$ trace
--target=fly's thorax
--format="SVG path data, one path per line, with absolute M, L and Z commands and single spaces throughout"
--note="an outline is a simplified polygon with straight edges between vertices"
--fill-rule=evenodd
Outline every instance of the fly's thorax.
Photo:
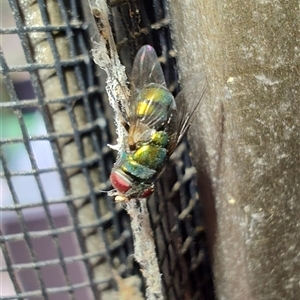
M 146 197 L 145 195 L 151 194 L 153 190 L 153 183 L 160 172 L 167 158 L 167 149 L 151 141 L 142 145 L 134 151 L 127 151 L 123 150 L 119 153 L 119 157 L 111 173 L 110 179 L 113 186 L 117 191 L 119 193 L 126 196 L 132 194 Z M 165 143 L 166 135 L 162 132 L 154 132 L 153 135 L 154 140 Z
M 158 131 L 154 130 L 152 133 L 151 138 L 151 142 L 155 144 L 164 148 L 168 145 L 169 140 L 169 136 L 167 132 L 163 131 Z
M 136 162 L 151 169 L 156 170 L 164 163 L 166 159 L 167 151 L 166 149 L 160 146 L 156 145 L 152 143 L 148 143 L 150 144 L 143 145 L 136 150 L 132 156 L 132 159 Z
M 155 123 L 155 128 L 158 128 L 162 126 L 162 124 L 168 120 L 170 108 L 176 109 L 175 99 L 172 94 L 168 89 L 161 85 L 152 83 L 150 84 L 142 90 L 140 92 L 137 99 L 136 112 L 137 117 L 145 124 Z
M 128 151 L 121 151 L 119 158 L 116 163 L 114 169 L 118 169 L 124 173 L 132 182 L 135 181 L 137 182 L 150 181 L 153 179 L 156 174 L 156 170 L 146 165 L 141 164 L 138 159 L 137 161 L 136 159 L 139 155 L 135 153 L 141 148 L 135 151 L 126 152 Z

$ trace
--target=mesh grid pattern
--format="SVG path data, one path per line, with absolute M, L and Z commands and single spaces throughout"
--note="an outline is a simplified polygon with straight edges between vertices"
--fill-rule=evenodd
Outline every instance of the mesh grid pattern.
M 4 192 L 1 207 L 2 220 L 1 229 L 1 245 L 6 267 L 1 268 L 3 272 L 8 272 L 17 295 L 6 296 L 2 299 L 100 299 L 114 299 L 114 291 L 117 287 L 113 268 L 125 277 L 140 273 L 132 257 L 133 248 L 129 219 L 122 208 L 113 204 L 112 200 L 100 191 L 111 189 L 108 179 L 115 153 L 106 145 L 114 141 L 112 113 L 105 100 L 104 80 L 100 80 L 102 75 L 95 67 L 90 55 L 92 31 L 88 7 L 81 7 L 76 0 L 36 1 L 8 0 L 15 20 L 15 26 L 1 28 L 0 35 L 16 35 L 25 57 L 24 64 L 14 64 L 7 61 L 8 52 L 1 51 L 1 84 L 8 101 L 1 101 L 3 132 L 1 139 L 1 182 Z M 205 256 L 204 233 L 201 223 L 201 210 L 195 185 L 194 170 L 189 159 L 187 143 L 183 143 L 176 152 L 164 175 L 157 184 L 156 193 L 149 201 L 149 206 L 161 271 L 167 299 L 213 299 L 210 272 Z M 112 27 L 122 61 L 129 73 L 134 55 L 142 44 L 149 43 L 155 47 L 162 62 L 167 84 L 172 91 L 177 91 L 177 77 L 165 1 L 109 1 L 112 15 Z M 27 89 L 31 91 L 29 96 L 19 92 L 18 74 L 27 74 Z M 16 167 L 16 157 L 21 157 L 25 167 Z M 8 134 L 6 128 L 17 127 L 16 132 Z

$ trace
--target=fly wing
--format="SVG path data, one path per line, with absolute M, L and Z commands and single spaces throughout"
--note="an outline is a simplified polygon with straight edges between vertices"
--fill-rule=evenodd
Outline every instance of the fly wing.
M 154 83 L 160 85 L 164 87 L 166 86 L 164 75 L 162 69 L 155 51 L 150 45 L 146 45 L 141 47 L 136 56 L 134 60 L 131 74 L 130 83 L 130 94 L 129 105 L 131 118 L 131 123 L 134 123 L 136 120 L 137 109 L 137 105 L 139 101 L 139 96 L 143 89 L 149 85 Z
M 151 84 L 156 84 L 162 87 L 166 87 L 164 75 L 160 64 L 154 48 L 149 45 L 145 45 L 139 49 L 136 56 L 134 60 L 131 74 L 130 79 L 130 94 L 129 98 L 127 92 L 120 82 L 118 82 L 117 87 L 119 91 L 126 99 L 126 101 L 119 100 L 118 103 L 120 114 L 122 118 L 122 122 L 127 132 L 131 126 L 138 128 L 140 120 L 137 116 L 137 107 L 139 100 L 139 96 L 142 91 L 147 86 Z M 153 124 L 158 117 L 158 116 L 152 113 L 152 117 L 146 119 L 151 119 L 151 124 L 147 122 L 141 122 L 149 127 Z M 144 110 L 151 107 L 151 98 L 149 104 Z
M 149 45 L 144 45 L 146 46 L 141 47 L 136 56 L 134 60 L 132 69 L 131 78 L 131 87 L 134 92 L 139 91 L 149 84 L 154 83 L 159 84 L 166 87 L 164 75 L 160 64 L 154 48 Z
M 175 101 L 170 91 L 166 88 L 166 84 L 163 72 L 155 51 L 151 46 L 145 44 L 138 52 L 134 60 L 131 76 L 130 96 L 127 113 L 129 122 L 129 127 L 133 128 L 130 134 L 133 136 L 135 141 L 140 141 L 150 134 L 146 129 L 159 129 L 166 123 L 171 110 L 175 108 Z
M 175 99 L 177 108 L 175 114 L 170 116 L 169 120 L 171 131 L 169 130 L 170 139 L 169 143 L 168 152 L 169 156 L 173 153 L 177 146 L 180 142 L 191 125 L 196 115 L 199 106 L 202 100 L 206 90 L 206 85 L 207 83 L 206 78 L 200 80 L 200 82 L 193 82 L 192 86 L 190 82 L 185 89 L 179 92 Z

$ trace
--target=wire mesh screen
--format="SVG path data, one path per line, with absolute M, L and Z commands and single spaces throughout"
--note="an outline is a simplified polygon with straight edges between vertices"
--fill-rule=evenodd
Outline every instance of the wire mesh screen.
M 106 145 L 114 142 L 115 138 L 112 112 L 106 101 L 104 76 L 95 66 L 91 57 L 91 39 L 95 39 L 97 28 L 101 31 L 101 17 L 83 1 L 70 0 L 36 1 L 9 0 L 7 4 L 2 4 L 3 24 L 1 31 L 2 42 L 1 49 L 1 173 L 2 198 L 1 205 L 1 243 L 3 259 L 2 274 L 7 281 L 2 292 L 3 299 L 121 299 L 128 291 L 135 292 L 135 299 L 143 299 L 138 290 L 144 291 L 144 284 L 138 265 L 134 262 L 132 236 L 129 218 L 124 210 L 102 191 L 111 189 L 109 176 L 116 154 Z M 166 171 L 157 184 L 155 194 L 150 198 L 148 203 L 166 299 L 213 299 L 211 275 L 205 249 L 205 235 L 201 221 L 201 208 L 195 182 L 195 173 L 189 158 L 189 149 L 186 142 L 181 144 L 168 165 Z M 111 26 L 122 62 L 129 74 L 134 56 L 141 45 L 148 43 L 154 46 L 162 63 L 168 87 L 175 93 L 178 89 L 175 57 L 170 36 L 170 27 L 165 1 L 108 1 L 111 12 Z M 98 28 L 94 23 L 92 12 Z

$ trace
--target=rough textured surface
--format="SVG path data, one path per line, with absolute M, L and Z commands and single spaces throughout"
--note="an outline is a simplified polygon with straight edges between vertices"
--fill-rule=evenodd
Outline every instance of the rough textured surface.
M 174 0 L 169 2 L 174 31 L 173 35 L 178 53 L 178 59 L 183 85 L 188 78 L 206 75 L 208 82 L 208 91 L 202 105 L 201 110 L 190 131 L 190 137 L 194 162 L 199 173 L 199 185 L 207 217 L 207 229 L 214 268 L 217 299 L 298 299 L 300 295 L 300 256 L 299 252 L 300 206 L 299 104 L 300 42 L 299 28 L 300 14 L 298 1 L 270 1 L 266 0 L 246 2 L 242 1 L 196 1 Z

